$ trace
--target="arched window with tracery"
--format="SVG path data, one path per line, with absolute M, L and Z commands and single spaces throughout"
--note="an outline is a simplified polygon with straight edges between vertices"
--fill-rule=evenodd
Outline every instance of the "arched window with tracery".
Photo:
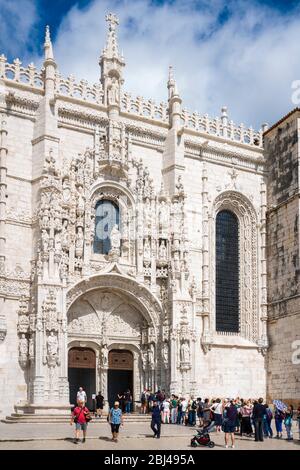
M 117 204 L 112 201 L 105 199 L 101 199 L 103 200 L 98 201 L 95 208 L 95 232 L 93 248 L 94 253 L 104 254 L 102 255 L 108 254 L 111 248 L 111 244 L 110 237 L 111 231 L 114 225 L 120 226 L 120 219 L 119 208 Z
M 222 210 L 217 214 L 216 221 L 216 313 L 216 331 L 237 333 L 240 329 L 240 298 L 239 273 L 240 269 L 239 250 L 239 224 L 238 219 L 234 213 L 228 210 Z

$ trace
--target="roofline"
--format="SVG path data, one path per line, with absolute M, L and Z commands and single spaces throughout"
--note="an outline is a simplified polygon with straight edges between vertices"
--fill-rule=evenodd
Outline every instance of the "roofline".
M 287 119 L 293 114 L 297 112 L 300 112 L 300 108 L 298 107 L 296 107 L 274 124 L 268 129 L 264 132 L 263 136 L 266 136 L 269 132 L 275 128 Z

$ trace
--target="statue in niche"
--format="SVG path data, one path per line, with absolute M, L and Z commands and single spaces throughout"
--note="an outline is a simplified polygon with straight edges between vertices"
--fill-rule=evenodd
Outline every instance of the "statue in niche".
M 106 344 L 105 343 L 102 347 L 101 352 L 101 363 L 103 367 L 106 367 L 108 364 L 108 349 Z
M 154 350 L 154 346 L 152 342 L 149 346 L 148 353 L 148 359 L 150 367 L 151 368 L 153 368 L 155 363 Z
M 183 341 L 181 345 L 180 352 L 180 359 L 182 363 L 189 363 L 190 361 L 190 351 L 189 344 L 187 341 Z
M 69 250 L 70 242 L 68 230 L 68 220 L 66 219 L 63 220 L 62 229 L 62 248 L 67 251 Z
M 22 359 L 27 359 L 28 351 L 28 341 L 24 333 L 22 333 L 22 334 L 19 341 L 19 357 Z
M 164 236 L 166 236 L 168 234 L 169 228 L 169 212 L 168 207 L 165 201 L 164 200 L 160 202 L 159 217 L 159 233 Z
M 34 340 L 35 339 L 31 338 L 29 340 L 29 356 L 30 358 L 34 358 Z
M 144 204 L 143 213 L 144 225 L 146 229 L 146 230 L 151 229 L 152 215 L 151 210 L 150 199 L 147 197 L 145 200 Z
M 41 234 L 42 243 L 42 247 L 44 252 L 47 252 L 49 247 L 49 235 L 46 229 L 42 229 Z
M 71 191 L 69 182 L 68 178 L 66 178 L 63 180 L 62 189 L 63 202 L 64 204 L 68 204 L 70 203 L 71 195 Z
M 119 225 L 115 224 L 112 229 L 110 235 L 111 246 L 111 250 L 119 253 L 120 252 L 121 238 L 121 234 L 119 230 L 118 231 L 118 226 Z
M 54 149 L 50 148 L 49 153 L 49 155 L 45 157 L 44 170 L 45 172 L 54 173 L 56 172 L 55 163 L 55 159 L 53 155 L 53 150 Z
M 146 238 L 144 244 L 144 260 L 149 261 L 151 260 L 151 250 L 150 243 L 148 238 Z
M 162 350 L 162 356 L 164 364 L 167 364 L 169 359 L 169 351 L 168 344 L 165 342 L 164 342 Z
M 159 259 L 163 261 L 167 260 L 167 249 L 165 240 L 162 240 L 159 247 Z
M 77 214 L 78 216 L 82 216 L 84 214 L 85 204 L 83 193 L 83 188 L 82 186 L 78 186 L 77 193 Z
M 111 83 L 111 84 L 108 90 L 108 104 L 112 105 L 120 103 L 119 102 L 119 86 L 117 81 L 115 77 L 113 77 Z
M 82 227 L 78 227 L 76 236 L 75 245 L 75 256 L 79 258 L 80 258 L 83 256 L 84 238 L 83 229 Z
M 42 213 L 41 226 L 45 229 L 49 227 L 50 212 L 48 208 L 46 207 L 44 207 L 42 211 Z
M 52 330 L 49 336 L 48 335 L 47 344 L 47 352 L 50 357 L 56 357 L 58 353 L 58 343 L 57 336 L 53 334 L 55 333 Z

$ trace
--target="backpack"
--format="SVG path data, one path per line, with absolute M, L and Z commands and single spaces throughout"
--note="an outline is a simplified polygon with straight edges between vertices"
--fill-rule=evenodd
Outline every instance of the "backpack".
M 191 408 L 192 410 L 196 410 L 197 409 L 197 405 L 195 401 L 194 400 L 191 406 Z

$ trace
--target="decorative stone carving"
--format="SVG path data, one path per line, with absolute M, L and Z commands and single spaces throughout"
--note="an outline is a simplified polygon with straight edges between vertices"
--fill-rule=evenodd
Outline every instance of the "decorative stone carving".
M 0 315 L 0 343 L 4 341 L 6 336 L 7 332 L 6 320 L 4 315 Z
M 20 304 L 18 312 L 18 322 L 17 329 L 20 334 L 24 333 L 26 334 L 29 330 L 29 323 L 30 325 L 29 319 L 28 302 L 23 296 L 20 300 Z
M 79 226 L 77 230 L 75 245 L 75 256 L 79 258 L 81 258 L 83 255 L 84 243 L 84 239 L 83 228 Z
M 49 289 L 49 292 L 42 305 L 42 313 L 45 324 L 45 327 L 47 331 L 58 331 L 57 311 L 56 302 L 56 298 L 55 293 L 53 289 Z
M 47 346 L 47 362 L 50 367 L 54 367 L 55 365 L 59 365 L 58 345 L 58 341 L 57 336 L 53 331 L 52 330 L 48 336 L 46 344 Z

